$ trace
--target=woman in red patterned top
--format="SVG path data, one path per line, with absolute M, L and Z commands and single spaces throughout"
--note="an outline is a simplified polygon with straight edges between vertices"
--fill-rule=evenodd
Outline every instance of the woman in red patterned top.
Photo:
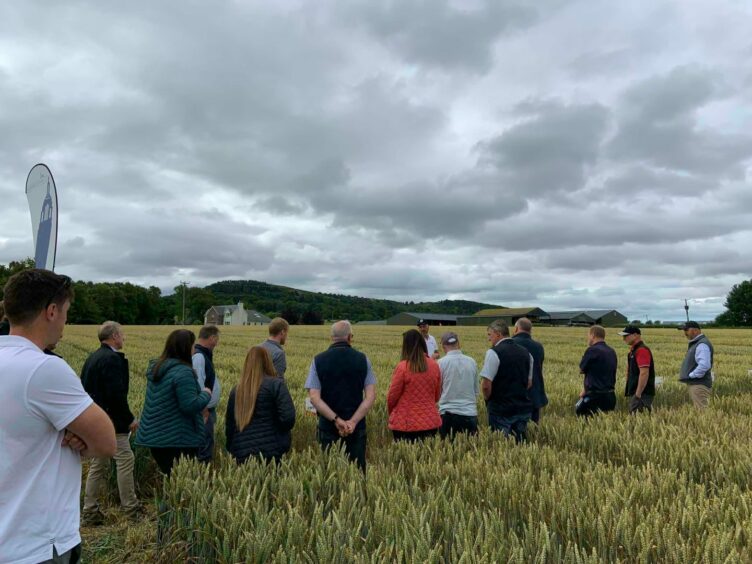
M 439 366 L 436 361 L 428 357 L 424 338 L 419 331 L 412 329 L 403 334 L 401 360 L 394 370 L 387 397 L 387 407 L 389 415 L 388 426 L 393 433 L 395 441 L 403 440 L 414 441 L 435 435 L 442 422 L 437 406 L 441 393 L 441 378 Z

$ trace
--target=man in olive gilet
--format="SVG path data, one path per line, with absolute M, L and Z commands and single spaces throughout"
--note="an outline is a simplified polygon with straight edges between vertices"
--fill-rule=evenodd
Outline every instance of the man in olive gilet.
M 714 352 L 712 344 L 702 332 L 700 325 L 693 321 L 689 321 L 678 329 L 683 330 L 688 341 L 688 350 L 681 366 L 679 380 L 687 385 L 690 398 L 696 407 L 702 409 L 708 407 L 713 380 L 712 368 Z

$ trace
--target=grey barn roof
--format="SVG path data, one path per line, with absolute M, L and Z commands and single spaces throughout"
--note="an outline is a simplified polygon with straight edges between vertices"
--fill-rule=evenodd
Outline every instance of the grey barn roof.
M 456 321 L 458 315 L 454 314 L 442 314 L 426 313 L 404 312 L 407 315 L 415 317 L 417 319 L 424 319 L 428 321 L 437 320 L 435 321 L 447 320 L 451 320 Z
M 573 311 L 549 312 L 548 315 L 549 319 L 558 320 L 568 319 L 582 315 L 585 315 L 592 318 L 591 314 L 585 311 L 581 310 L 577 310 Z

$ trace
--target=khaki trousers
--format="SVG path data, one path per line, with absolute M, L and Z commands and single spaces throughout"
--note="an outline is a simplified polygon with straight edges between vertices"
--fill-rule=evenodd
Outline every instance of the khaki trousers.
M 695 384 L 693 385 L 688 385 L 688 389 L 689 395 L 695 407 L 702 409 L 708 408 L 709 400 L 712 393 L 712 389 L 700 384 Z
M 116 434 L 117 451 L 114 457 L 116 465 L 118 489 L 122 507 L 126 510 L 135 510 L 139 504 L 135 491 L 133 473 L 135 457 L 131 449 L 128 434 Z M 98 501 L 99 495 L 108 478 L 110 470 L 110 458 L 93 458 L 90 463 L 85 492 L 83 513 L 94 511 L 98 508 Z

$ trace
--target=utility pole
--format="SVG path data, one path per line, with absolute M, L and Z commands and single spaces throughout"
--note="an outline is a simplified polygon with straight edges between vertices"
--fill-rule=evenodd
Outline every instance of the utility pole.
M 685 303 L 684 307 L 686 315 L 686 319 L 688 323 L 689 320 L 689 316 L 688 312 L 689 312 L 688 300 L 686 298 L 684 301 Z
M 183 288 L 182 305 L 182 318 L 181 322 L 183 326 L 184 325 L 186 320 L 185 316 L 186 294 L 187 282 L 181 281 L 180 284 L 181 284 Z

